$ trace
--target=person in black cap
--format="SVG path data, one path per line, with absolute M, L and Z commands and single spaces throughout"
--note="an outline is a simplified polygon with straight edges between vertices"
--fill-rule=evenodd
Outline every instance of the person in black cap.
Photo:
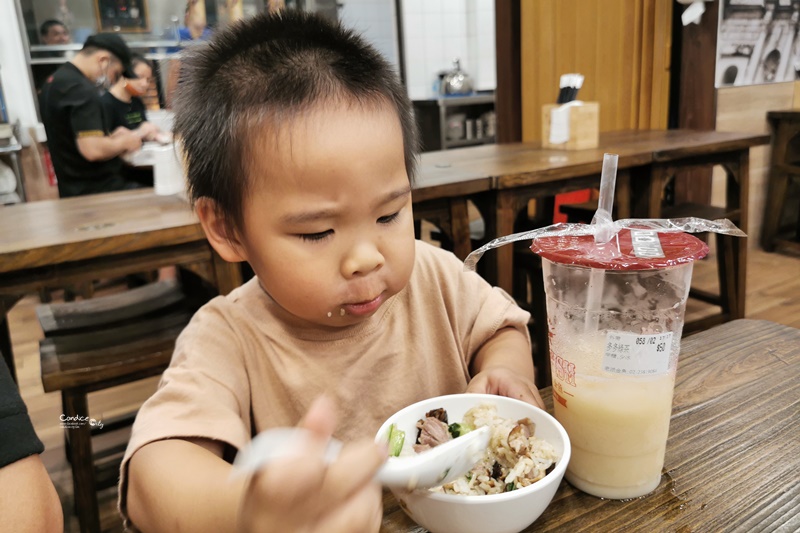
M 101 99 L 101 90 L 106 89 L 122 75 L 131 79 L 136 77 L 131 67 L 131 51 L 119 35 L 102 33 L 88 37 L 81 52 L 57 70 L 45 83 L 40 93 L 40 110 L 47 135 L 47 142 L 58 182 L 60 197 L 75 196 L 135 188 L 140 185 L 122 178 L 122 154 L 137 151 L 141 146 L 140 136 L 123 127 L 111 132 Z

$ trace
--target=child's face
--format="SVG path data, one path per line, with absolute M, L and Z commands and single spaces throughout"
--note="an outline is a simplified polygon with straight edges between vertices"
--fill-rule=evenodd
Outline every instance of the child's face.
M 387 106 L 372 110 L 330 104 L 294 119 L 276 135 L 264 135 L 252 145 L 254 162 L 249 173 L 254 187 L 246 200 L 240 245 L 264 288 L 273 299 L 301 323 L 338 327 L 357 323 L 374 314 L 387 299 L 400 291 L 408 283 L 414 262 L 415 246 L 410 185 L 405 166 L 402 133 L 397 115 Z

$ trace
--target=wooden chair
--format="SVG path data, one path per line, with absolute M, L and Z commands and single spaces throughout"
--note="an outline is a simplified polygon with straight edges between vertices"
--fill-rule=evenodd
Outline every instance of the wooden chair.
M 55 303 L 39 306 L 36 311 L 46 337 L 40 342 L 41 374 L 45 392 L 61 391 L 64 416 L 69 420 L 78 420 L 74 428 L 65 428 L 65 448 L 72 467 L 75 504 L 82 531 L 100 531 L 100 523 L 96 491 L 117 484 L 120 461 L 127 443 L 106 450 L 93 450 L 92 437 L 130 425 L 135 417 L 136 412 L 114 419 L 102 420 L 102 429 L 88 419 L 88 393 L 160 374 L 169 364 L 176 339 L 195 311 L 208 297 L 204 294 L 188 294 L 177 281 L 163 281 L 120 293 L 77 302 Z
M 767 252 L 778 251 L 800 254 L 800 203 L 797 194 L 792 194 L 793 184 L 800 182 L 800 112 L 793 110 L 768 112 L 767 117 L 771 126 L 773 138 L 770 162 L 770 170 L 762 233 L 761 244 Z M 795 222 L 791 225 L 787 224 L 791 219 Z

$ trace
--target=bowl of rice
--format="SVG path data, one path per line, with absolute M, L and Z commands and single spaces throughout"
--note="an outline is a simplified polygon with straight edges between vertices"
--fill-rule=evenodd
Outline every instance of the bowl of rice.
M 376 440 L 390 441 L 390 453 L 401 457 L 416 453 L 424 453 L 425 449 L 479 427 L 491 426 L 492 434 L 485 456 L 469 473 L 442 487 L 411 490 L 391 489 L 402 508 L 410 518 L 433 533 L 517 533 L 533 523 L 544 511 L 552 499 L 564 475 L 571 452 L 569 439 L 563 427 L 548 413 L 522 401 L 499 396 L 480 394 L 459 394 L 432 398 L 411 405 L 399 411 L 386 420 L 377 433 Z

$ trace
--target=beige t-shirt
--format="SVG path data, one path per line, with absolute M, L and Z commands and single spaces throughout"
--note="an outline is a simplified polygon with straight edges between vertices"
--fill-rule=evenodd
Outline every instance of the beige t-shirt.
M 168 438 L 199 437 L 222 441 L 239 450 L 256 434 L 271 427 L 296 425 L 316 397 L 325 392 L 337 402 L 340 423 L 334 436 L 344 441 L 374 436 L 383 421 L 396 411 L 414 402 L 438 395 L 464 392 L 470 377 L 468 366 L 479 348 L 501 328 L 514 326 L 527 336 L 528 313 L 518 307 L 504 291 L 492 287 L 475 272 L 465 272 L 461 261 L 451 254 L 417 240 L 415 265 L 409 284 L 363 323 L 333 331 L 288 326 L 285 311 L 277 305 L 254 278 L 225 297 L 217 297 L 199 310 L 178 339 L 170 367 L 165 371 L 156 393 L 140 408 L 121 468 L 120 495 L 121 509 L 125 515 L 126 467 L 131 455 L 147 443 Z

